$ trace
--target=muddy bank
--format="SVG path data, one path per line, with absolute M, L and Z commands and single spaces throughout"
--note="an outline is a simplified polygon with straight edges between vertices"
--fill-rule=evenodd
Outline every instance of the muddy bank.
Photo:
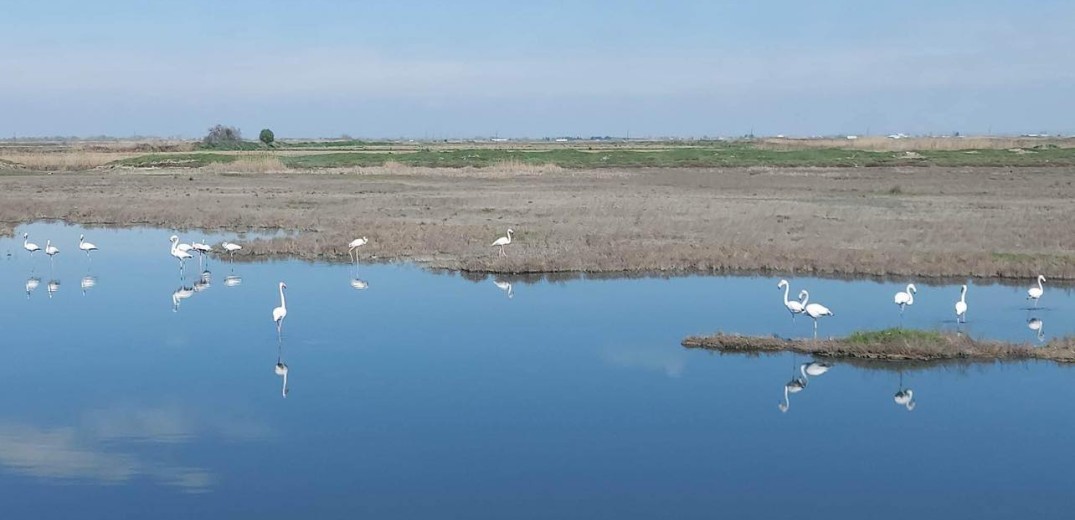
M 564 172 L 424 168 L 339 170 L 276 174 L 189 170 L 98 170 L 50 174 L 13 170 L 0 175 L 0 231 L 10 232 L 16 224 L 48 217 L 85 225 L 156 226 L 180 231 L 201 229 L 237 232 L 272 230 L 297 231 L 293 236 L 249 243 L 242 253 L 248 259 L 287 256 L 310 260 L 347 261 L 347 242 L 363 235 L 371 240 L 359 253 L 364 260 L 413 261 L 428 267 L 483 273 L 651 273 L 778 272 L 784 275 L 839 275 L 1032 278 L 1040 272 L 1054 279 L 1075 279 L 1075 256 L 1066 247 L 1075 242 L 1075 188 L 1064 168 L 951 168 L 827 168 L 638 169 Z M 517 231 L 506 258 L 498 258 L 490 244 L 510 227 Z
M 719 334 L 702 337 L 688 337 L 682 341 L 682 347 L 698 348 L 728 353 L 760 353 L 793 352 L 820 357 L 859 361 L 873 361 L 935 363 L 949 361 L 984 361 L 1047 360 L 1062 363 L 1075 363 L 1075 341 L 1070 338 L 1055 339 L 1041 346 L 974 339 L 958 334 L 901 329 L 857 333 L 845 338 L 813 340 Z

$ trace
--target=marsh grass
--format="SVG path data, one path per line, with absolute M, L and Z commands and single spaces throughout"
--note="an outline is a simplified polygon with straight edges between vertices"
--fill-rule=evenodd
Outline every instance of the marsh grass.
M 973 360 L 994 361 L 1036 359 L 1075 364 L 1075 339 L 1069 338 L 1054 339 L 1043 346 L 988 340 L 976 340 L 964 335 L 947 332 L 906 329 L 886 329 L 874 331 L 858 331 L 844 338 L 833 338 L 820 340 L 794 339 L 718 334 L 702 337 L 688 337 L 681 342 L 684 347 L 708 349 L 724 352 L 758 353 L 783 351 L 804 353 L 819 357 L 897 361 L 934 362 L 953 360 Z

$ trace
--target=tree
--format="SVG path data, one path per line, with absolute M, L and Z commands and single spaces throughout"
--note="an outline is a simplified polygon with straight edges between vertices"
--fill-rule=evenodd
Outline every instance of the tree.
M 259 136 L 259 140 L 270 147 L 274 141 L 274 133 L 270 129 L 266 128 L 261 130 Z
M 240 130 L 234 127 L 218 124 L 209 129 L 208 133 L 202 141 L 207 145 L 213 147 L 233 145 L 242 142 Z

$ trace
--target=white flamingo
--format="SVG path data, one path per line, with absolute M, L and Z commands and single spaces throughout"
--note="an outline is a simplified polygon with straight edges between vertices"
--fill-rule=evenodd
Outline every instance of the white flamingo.
M 509 228 L 505 236 L 499 238 L 491 244 L 491 247 L 499 247 L 498 257 L 503 256 L 507 256 L 504 250 L 504 246 L 511 244 L 513 236 L 513 230 Z
M 348 252 L 352 262 L 357 262 L 357 254 L 355 250 L 360 247 L 368 243 L 368 239 L 365 237 L 361 237 L 363 238 L 358 238 L 352 241 L 348 244 Z
M 917 290 L 914 284 L 908 284 L 905 291 L 897 292 L 894 297 L 894 303 L 899 306 L 901 315 L 902 315 L 906 306 L 914 305 L 914 295 L 916 294 Z
M 510 299 L 514 296 L 512 284 L 510 282 L 495 280 L 494 278 L 493 282 L 498 288 L 506 293 L 508 298 Z
M 185 260 L 193 257 L 189 252 L 179 249 L 178 245 L 179 237 L 173 234 L 170 238 L 171 245 L 170 254 L 179 261 L 180 271 L 182 272 L 185 264 Z
M 88 259 L 90 259 L 90 252 L 98 250 L 98 247 L 92 243 L 84 241 L 84 235 L 80 234 L 79 243 L 79 249 L 85 252 Z
M 1039 342 L 1043 342 L 1044 338 L 1043 321 L 1038 318 L 1032 318 L 1028 320 L 1027 325 L 1029 329 L 1036 332 L 1036 337 Z
M 273 320 L 277 326 L 279 336 L 282 330 L 282 323 L 287 314 L 287 311 L 284 290 L 287 286 L 284 282 L 279 282 L 280 306 L 273 309 L 272 314 Z
M 204 242 L 204 237 L 202 242 L 193 242 L 191 246 L 193 250 L 199 253 L 199 264 L 201 265 L 204 260 L 206 259 L 206 255 L 212 252 L 212 247 Z
M 238 244 L 225 241 L 221 243 L 221 247 L 229 254 L 229 258 L 233 260 L 233 256 L 235 252 L 241 250 L 242 246 Z
M 51 244 L 51 240 L 47 240 L 46 245 L 44 251 L 50 258 L 50 264 L 54 256 L 60 252 L 59 248 Z
M 350 280 L 350 284 L 354 289 L 359 290 L 363 290 L 367 289 L 369 285 L 366 281 L 356 278 Z
M 835 316 L 831 310 L 821 304 L 815 303 L 810 303 L 805 305 L 804 309 L 804 313 L 811 317 L 813 319 L 814 329 L 814 333 L 815 339 L 817 335 L 818 319 L 825 316 Z M 809 297 L 809 294 L 806 290 L 802 291 L 804 297 L 804 301 L 808 301 Z
M 24 233 L 24 242 L 23 247 L 30 253 L 31 259 L 34 252 L 42 250 L 37 244 L 29 242 L 28 239 L 29 236 L 28 233 Z
M 967 285 L 961 285 L 961 296 L 959 301 L 955 305 L 955 310 L 957 319 L 957 323 L 966 323 L 966 314 L 968 307 L 965 297 L 967 292 Z
M 1043 294 L 1044 289 L 1042 284 L 1047 280 L 1043 275 L 1038 275 L 1037 280 L 1037 286 L 1029 288 L 1027 292 L 1027 300 L 1034 300 L 1034 306 L 1037 307 L 1038 301 Z
M 800 292 L 800 301 L 793 300 L 789 300 L 789 293 L 790 287 L 789 282 L 785 279 L 781 279 L 778 284 L 778 288 L 784 288 L 784 304 L 790 313 L 794 321 L 796 315 L 804 312 L 804 303 L 806 302 L 801 301 L 803 295 L 805 291 Z

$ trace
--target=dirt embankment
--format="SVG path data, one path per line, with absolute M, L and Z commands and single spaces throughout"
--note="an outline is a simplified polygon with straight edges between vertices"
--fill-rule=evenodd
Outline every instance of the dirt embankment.
M 1041 346 L 993 341 L 976 340 L 957 334 L 895 329 L 882 331 L 858 333 L 846 338 L 817 340 L 776 338 L 718 334 L 704 337 L 687 337 L 681 344 L 688 348 L 698 348 L 731 353 L 757 353 L 794 352 L 820 357 L 855 360 L 917 362 L 968 361 L 994 361 L 1035 359 L 1067 363 L 1075 363 L 1075 340 L 1069 338 L 1055 339 Z
M 1064 168 L 855 168 L 607 169 L 602 170 L 397 168 L 380 167 L 285 173 L 240 173 L 221 170 L 96 170 L 48 175 L 23 170 L 0 172 L 0 225 L 9 231 L 18 223 L 49 217 L 87 225 L 152 225 L 180 230 L 199 228 L 238 231 L 276 229 L 301 231 L 293 236 L 248 244 L 242 253 L 249 258 L 282 255 L 329 261 L 347 259 L 346 244 L 357 236 L 371 239 L 360 254 L 367 259 L 416 261 L 430 267 L 504 273 L 567 272 L 696 272 L 769 270 L 789 274 L 1023 277 L 1075 278 L 1075 189 L 1072 172 Z M 510 227 L 517 233 L 506 258 L 498 258 L 490 244 Z

